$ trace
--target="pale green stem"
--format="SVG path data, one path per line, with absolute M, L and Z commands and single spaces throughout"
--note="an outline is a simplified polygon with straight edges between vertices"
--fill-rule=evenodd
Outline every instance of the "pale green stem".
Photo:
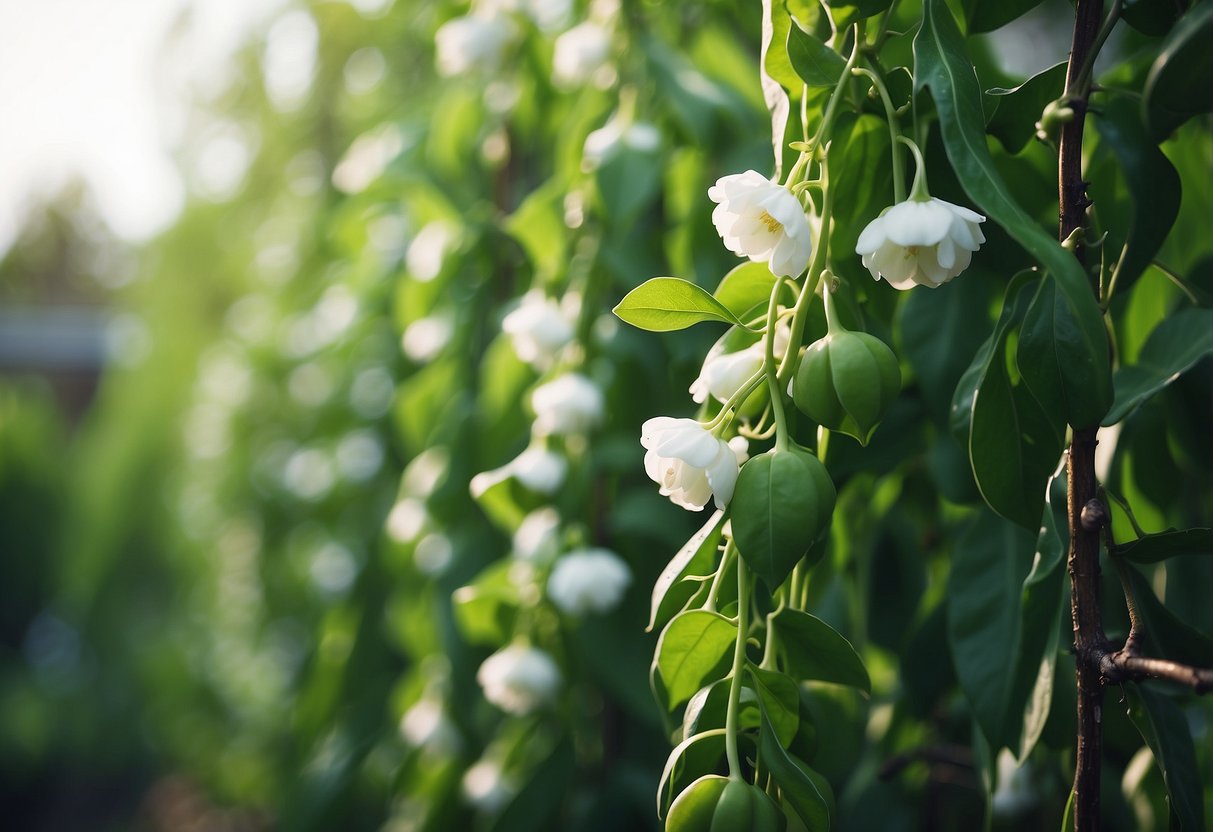
M 768 320 L 765 342 L 764 370 L 770 389 L 771 403 L 776 426 L 776 449 L 786 450 L 790 438 L 778 376 L 778 370 L 774 356 L 774 344 L 779 293 L 782 289 L 783 278 L 777 278 L 773 287 L 768 310 Z
M 807 84 L 802 86 L 801 111 L 800 115 L 802 126 L 802 140 L 807 142 L 809 138 L 809 124 L 808 105 L 809 89 Z
M 809 143 L 815 150 L 824 143 L 828 143 L 838 102 L 843 96 L 845 88 L 851 77 L 851 71 L 857 64 L 862 45 L 862 32 L 859 22 L 854 25 L 855 41 L 850 55 L 847 60 L 839 80 L 829 100 L 821 122 L 813 138 Z
M 775 657 L 777 650 L 777 638 L 773 623 L 775 616 L 787 606 L 786 599 L 781 597 L 777 609 L 767 614 L 766 619 L 766 641 L 760 667 L 767 670 L 775 670 Z
M 886 86 L 881 78 L 875 73 L 863 67 L 857 67 L 852 70 L 852 74 L 865 76 L 869 79 L 881 98 L 885 111 L 890 134 L 894 195 L 894 202 L 899 203 L 905 200 L 904 172 L 902 155 L 897 145 L 897 140 L 900 135 L 898 119 Z
M 829 333 L 842 332 L 846 332 L 845 328 L 838 319 L 834 301 L 832 297 L 833 292 L 828 288 L 823 291 L 823 305 Z
M 906 145 L 914 156 L 916 167 L 915 175 L 911 189 L 910 199 L 917 201 L 927 201 L 931 198 L 928 189 L 925 163 L 921 151 L 916 143 L 912 140 L 900 135 L 896 139 Z
M 813 155 L 806 151 L 802 151 L 784 181 L 783 185 L 798 194 L 797 187 L 800 183 L 799 179 Z
M 738 599 L 737 633 L 726 716 L 726 753 L 731 779 L 742 779 L 743 775 L 738 747 L 740 696 L 746 659 L 746 645 L 748 634 L 750 597 L 748 578 L 743 558 L 737 558 Z
M 805 577 L 804 562 L 802 558 L 794 567 L 792 572 L 789 595 L 790 599 L 790 603 L 793 608 L 803 610 L 803 604 L 802 597 L 805 590 Z
M 744 383 L 738 389 L 723 405 L 719 413 L 712 420 L 702 425 L 706 430 L 715 431 L 718 426 L 726 425 L 732 414 L 733 409 L 741 404 L 763 380 L 765 370 L 759 370 Z
M 732 558 L 736 553 L 736 548 L 730 540 L 726 546 L 709 590 L 707 599 L 703 607 L 706 611 L 715 612 L 717 607 L 716 603 L 720 588 Z
M 828 175 L 828 159 L 823 157 L 821 176 L 823 184 L 823 204 L 820 219 L 820 232 L 806 279 L 796 303 L 790 330 L 789 344 L 778 373 L 778 380 L 785 388 L 797 360 L 807 318 L 807 311 L 826 264 L 829 233 L 833 207 L 832 190 L 829 186 Z
M 887 36 L 890 24 L 897 4 L 897 0 L 893 0 L 889 7 L 882 16 L 877 34 L 872 43 L 873 50 L 878 50 Z

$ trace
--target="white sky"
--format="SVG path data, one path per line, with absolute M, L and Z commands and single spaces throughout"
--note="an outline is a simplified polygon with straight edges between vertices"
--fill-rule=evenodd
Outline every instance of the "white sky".
M 188 101 L 223 84 L 226 59 L 271 12 L 287 4 L 287 0 L 0 0 L 0 254 L 11 244 L 26 208 L 40 196 L 52 196 L 74 173 L 85 180 L 103 217 L 117 234 L 132 240 L 144 239 L 170 224 L 181 207 L 185 187 L 168 154 Z M 166 36 L 188 11 L 186 34 L 169 53 L 162 49 Z

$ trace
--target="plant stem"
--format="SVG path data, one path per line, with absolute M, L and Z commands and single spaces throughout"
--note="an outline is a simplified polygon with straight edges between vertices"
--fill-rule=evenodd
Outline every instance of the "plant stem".
M 735 545 L 730 539 L 722 554 L 720 563 L 709 588 L 708 596 L 703 608 L 708 611 L 715 612 L 717 607 L 716 603 L 718 594 L 732 558 L 736 553 Z
M 823 184 L 823 203 L 820 219 L 820 228 L 811 263 L 802 288 L 796 302 L 790 327 L 788 347 L 777 373 L 777 378 L 781 386 L 786 386 L 798 358 L 809 306 L 827 262 L 828 244 L 833 206 L 833 189 L 829 187 L 828 172 L 828 159 L 823 157 L 821 164 L 821 177 Z
M 790 438 L 778 375 L 778 369 L 774 356 L 774 343 L 776 331 L 777 305 L 779 293 L 782 289 L 783 278 L 778 278 L 773 287 L 768 310 L 768 320 L 764 343 L 765 349 L 764 370 L 770 389 L 770 396 L 776 428 L 776 448 L 783 451 L 787 448 Z
M 1074 827 L 1077 832 L 1096 832 L 1100 827 L 1100 783 L 1103 691 L 1099 662 L 1106 645 L 1099 608 L 1099 528 L 1085 529 L 1080 514 L 1088 502 L 1096 498 L 1098 485 L 1094 464 L 1097 427 L 1074 429 L 1068 457 L 1068 522 L 1070 537 L 1068 567 L 1071 578 L 1071 611 L 1076 659 L 1077 708 L 1077 734 L 1074 791 Z M 1070 102 L 1076 116 L 1062 128 L 1059 146 L 1059 239 L 1063 241 L 1081 227 L 1089 202 L 1082 173 L 1082 142 L 1087 104 L 1087 88 L 1079 89 L 1084 68 L 1091 63 L 1100 26 L 1104 0 L 1077 0 L 1071 52 L 1067 72 L 1066 90 L 1079 94 Z M 1080 262 L 1085 258 L 1081 240 L 1073 251 Z
M 897 144 L 900 136 L 899 123 L 895 109 L 892 104 L 885 84 L 878 74 L 861 66 L 852 70 L 852 74 L 866 76 L 871 82 L 874 89 L 878 92 L 885 110 L 890 137 L 894 198 L 894 203 L 899 203 L 905 200 L 905 189 L 903 159 L 901 151 Z
M 863 39 L 860 24 L 856 23 L 854 27 L 854 41 L 851 53 L 847 60 L 838 82 L 828 102 L 821 122 L 810 143 L 814 150 L 829 142 L 837 105 L 851 79 L 851 70 L 856 66 L 863 44 Z
M 742 677 L 746 660 L 746 644 L 748 633 L 749 604 L 748 577 L 743 559 L 739 557 L 737 561 L 738 595 L 737 635 L 732 669 L 728 704 L 726 714 L 726 755 L 728 762 L 730 779 L 743 779 L 743 773 L 738 749 L 739 715 L 740 695 L 742 684 Z

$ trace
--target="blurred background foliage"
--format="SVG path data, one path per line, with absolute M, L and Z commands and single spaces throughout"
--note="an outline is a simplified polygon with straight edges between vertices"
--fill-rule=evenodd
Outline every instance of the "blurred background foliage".
M 705 189 L 724 173 L 769 168 L 769 122 L 758 82 L 759 13 L 750 3 L 630 1 L 613 13 L 612 57 L 596 76 L 571 85 L 552 82 L 554 30 L 514 13 L 515 33 L 500 67 L 438 78 L 433 34 L 466 4 L 401 0 L 391 3 L 296 2 L 238 52 L 233 84 L 196 106 L 179 157 L 192 194 L 176 225 L 133 254 L 108 236 L 78 190 L 33 217 L 0 264 L 0 299 L 42 329 L 37 361 L 9 351 L 0 381 L 0 800 L 12 829 L 656 829 L 653 793 L 671 743 L 646 677 L 656 635 L 643 632 L 652 580 L 701 520 L 659 498 L 641 470 L 638 425 L 651 415 L 689 413 L 687 390 L 713 334 L 658 336 L 617 326 L 608 309 L 630 288 L 653 274 L 675 274 L 711 287 L 735 264 L 714 234 Z M 875 680 L 872 699 L 825 684 L 810 692 L 821 769 L 838 793 L 844 829 L 974 828 L 985 813 L 984 764 L 968 749 L 977 736 L 953 671 L 946 621 L 949 564 L 978 494 L 939 408 L 990 328 L 996 298 L 1023 258 L 995 228 L 979 262 L 949 292 L 898 294 L 871 283 L 855 260 L 847 303 L 864 308 L 867 328 L 896 345 L 911 383 L 866 454 L 840 440 L 829 465 L 841 488 L 830 561 L 813 593 L 815 609 L 860 647 Z M 570 680 L 556 713 L 506 719 L 481 698 L 475 672 L 527 606 L 503 569 L 516 519 L 543 501 L 513 486 L 477 503 L 468 490 L 473 475 L 503 467 L 529 445 L 528 393 L 543 375 L 518 359 L 500 330 L 503 314 L 530 288 L 580 295 L 579 368 L 606 392 L 606 417 L 587 445 L 566 442 L 570 481 L 556 498 L 568 545 L 593 543 L 618 551 L 634 573 L 625 601 L 611 613 L 579 620 L 541 608 L 547 642 Z M 1110 476 L 1151 531 L 1211 516 L 1208 361 L 1126 421 Z M 1209 130 L 1193 121 L 1162 147 L 1184 176 L 1183 210 L 1161 258 L 1211 299 Z M 1164 828 L 1161 774 L 1138 759 L 1142 741 L 1108 700 L 1108 828 Z M 1042 756 L 998 817 L 1004 828 L 1035 828 L 1064 804 L 1073 709 L 1060 682 Z M 1047 225 L 1057 212 L 1048 148 L 1031 141 L 993 150 L 1019 197 Z M 1151 273 L 1119 298 L 1120 348 L 1131 355 L 1182 295 Z M 1197 630 L 1213 634 L 1209 560 L 1168 564 L 1166 600 Z M 514 787 L 503 805 L 478 802 L 464 775 L 483 759 L 499 764 Z M 973 41 L 984 87 L 1012 86 L 1044 65 L 1016 70 L 989 45 Z M 439 701 L 448 736 L 412 742 L 400 723 L 420 701 Z M 1156 48 L 1159 32 L 1129 32 L 1117 46 L 1123 74 L 1145 72 L 1133 51 Z M 1187 708 L 1202 772 L 1213 772 L 1208 707 Z M 1127 185 L 1114 166 L 1099 180 L 1096 202 L 1131 212 Z M 621 127 L 596 165 L 585 163 L 587 136 L 612 122 Z M 944 167 L 930 179 L 940 197 L 961 200 Z M 657 142 L 624 139 L 631 122 L 654 126 Z M 1111 164 L 1095 131 L 1091 165 Z M 591 14 L 574 2 L 568 24 Z

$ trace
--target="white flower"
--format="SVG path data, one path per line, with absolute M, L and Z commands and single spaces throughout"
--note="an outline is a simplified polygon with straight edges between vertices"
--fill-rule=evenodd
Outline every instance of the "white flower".
M 559 513 L 552 506 L 546 506 L 530 512 L 522 521 L 513 535 L 513 553 L 516 558 L 533 563 L 550 561 L 557 554 L 558 534 L 560 523 Z
M 526 13 L 535 23 L 539 28 L 545 31 L 552 31 L 565 25 L 569 18 L 571 12 L 572 0 L 525 0 L 522 4 Z
M 561 684 L 560 670 L 550 656 L 541 650 L 519 642 L 507 646 L 485 660 L 477 672 L 477 679 L 488 701 L 505 711 L 518 715 L 528 714 L 549 703 L 555 698 Z
M 535 433 L 540 436 L 582 434 L 599 422 L 603 415 L 605 405 L 603 393 L 592 381 L 580 374 L 569 373 L 536 388 L 532 394 L 532 406 L 536 414 L 534 426 Z
M 763 351 L 751 348 L 727 354 L 715 346 L 707 355 L 699 375 L 688 389 L 696 403 L 704 403 L 709 395 L 723 403 L 738 391 L 745 382 L 761 369 L 764 361 Z
M 876 280 L 883 276 L 894 288 L 905 290 L 917 285 L 936 287 L 956 277 L 969 265 L 972 255 L 986 239 L 978 226 L 986 218 L 968 209 L 936 198 L 923 201 L 910 199 L 890 207 L 866 226 L 858 238 L 856 253 L 862 255 L 862 262 Z
M 531 290 L 524 295 L 519 306 L 504 317 L 501 328 L 510 338 L 515 351 L 519 359 L 543 370 L 549 368 L 557 353 L 573 339 L 573 326 L 557 301 L 546 297 L 542 290 Z
M 583 170 L 589 172 L 595 170 L 623 147 L 643 153 L 652 153 L 659 148 L 661 140 L 660 130 L 654 125 L 646 122 L 635 122 L 628 124 L 617 115 L 609 120 L 604 126 L 590 133 L 584 142 L 582 164 Z
M 709 197 L 718 204 L 712 215 L 713 222 L 728 249 L 755 262 L 767 262 L 773 274 L 796 278 L 807 268 L 812 249 L 812 239 L 808 220 L 798 199 L 786 188 L 750 169 L 744 173 L 722 177 L 708 191 Z
M 566 31 L 556 39 L 553 58 L 553 79 L 559 86 L 572 87 L 584 84 L 605 64 L 610 54 L 611 36 L 609 31 L 596 23 L 587 21 Z
M 709 395 L 724 404 L 753 376 L 761 369 L 765 356 L 765 345 L 762 339 L 747 348 L 733 352 L 725 352 L 723 341 L 716 343 L 706 356 L 699 375 L 688 389 L 696 403 L 704 403 Z M 781 325 L 776 328 L 773 346 L 773 353 L 776 360 L 782 359 L 790 339 L 790 325 Z
M 446 315 L 439 314 L 417 319 L 404 330 L 401 341 L 402 351 L 411 361 L 422 364 L 429 363 L 440 354 L 449 342 L 454 333 L 454 322 Z
M 699 512 L 713 497 L 717 508 L 723 509 L 732 497 L 740 466 L 747 457 L 745 438 L 737 437 L 727 442 L 707 430 L 698 421 L 688 418 L 655 417 L 646 421 L 642 427 L 641 445 L 647 449 L 644 461 L 646 472 L 660 487 L 660 493 L 683 508 Z
M 470 494 L 477 500 L 491 489 L 511 477 L 531 491 L 547 495 L 553 494 L 561 487 L 567 474 L 568 464 L 563 456 L 540 445 L 531 445 L 517 457 L 499 468 L 474 475 L 469 484 Z
M 492 70 L 499 65 L 505 46 L 513 35 L 513 26 L 507 18 L 494 14 L 478 15 L 474 14 L 453 19 L 443 24 L 435 34 L 437 70 L 441 75 L 452 76 L 464 74 L 476 69 Z
M 602 613 L 607 612 L 618 604 L 631 580 L 631 573 L 626 563 L 614 553 L 606 549 L 596 548 L 570 552 L 558 561 L 548 581 L 548 594 L 554 604 L 566 614 L 581 615 L 589 612 Z
M 474 807 L 486 813 L 495 813 L 504 808 L 517 792 L 517 786 L 505 776 L 498 761 L 490 759 L 483 759 L 472 766 L 465 772 L 462 782 L 463 794 Z
M 419 230 L 410 243 L 406 255 L 406 266 L 411 276 L 418 282 L 429 282 L 440 274 L 447 254 L 458 243 L 459 231 L 453 224 L 440 220 L 436 220 L 429 223 Z
M 411 746 L 422 748 L 444 756 L 448 756 L 458 752 L 461 742 L 458 730 L 446 714 L 441 702 L 433 699 L 422 698 L 403 715 L 400 724 L 400 732 L 404 740 Z
M 559 453 L 540 446 L 530 446 L 506 466 L 508 475 L 512 476 L 525 487 L 533 491 L 549 495 L 555 493 L 563 483 L 567 472 L 567 462 Z

